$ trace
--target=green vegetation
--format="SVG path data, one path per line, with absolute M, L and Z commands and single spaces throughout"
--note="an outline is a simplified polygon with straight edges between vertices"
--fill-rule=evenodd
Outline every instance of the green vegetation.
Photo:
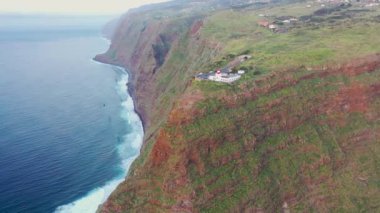
M 262 12 L 266 14 L 275 14 L 277 17 L 291 15 L 297 17 L 311 13 L 310 8 L 306 8 L 305 4 L 297 4 L 256 11 L 254 10 L 248 10 L 236 12 L 232 11 L 225 11 L 217 13 L 207 19 L 207 23 L 203 29 L 204 36 L 212 38 L 218 41 L 223 42 L 224 46 L 223 51 L 225 55 L 244 51 L 249 51 L 253 58 L 246 63 L 245 66 L 257 67 L 263 70 L 274 71 L 272 70 L 304 66 L 317 66 L 346 61 L 359 55 L 367 55 L 379 52 L 380 41 L 378 38 L 380 31 L 380 24 L 370 20 L 380 13 L 379 11 L 363 12 L 358 12 L 357 17 L 340 20 L 333 24 L 326 22 L 322 22 L 315 26 L 300 21 L 287 33 L 273 33 L 257 25 L 258 20 L 267 19 L 272 19 L 259 17 L 258 14 Z M 222 60 L 217 60 L 213 68 L 227 63 L 224 56 Z M 342 13 L 353 10 L 345 8 L 339 11 Z M 238 38 L 233 36 L 237 31 L 242 35 Z
M 197 13 L 196 18 L 187 10 L 179 12 L 165 9 L 165 13 L 159 13 L 166 31 L 160 29 L 158 34 L 167 33 L 174 36 L 165 58 L 161 58 L 162 66 L 152 76 L 152 84 L 144 85 L 154 101 L 146 101 L 144 106 L 153 114 L 142 153 L 135 163 L 130 178 L 117 189 L 104 209 L 118 211 L 127 209 L 133 212 L 167 211 L 216 212 L 253 212 L 263 210 L 267 212 L 282 212 L 285 202 L 292 212 L 378 212 L 380 208 L 380 148 L 379 144 L 380 120 L 380 99 L 379 95 L 380 63 L 380 22 L 376 21 L 380 14 L 380 9 L 363 10 L 357 5 L 314 13 L 320 6 L 306 7 L 307 3 L 295 3 L 257 9 L 252 6 L 228 8 L 201 9 L 208 13 Z M 237 57 L 248 53 L 252 58 L 236 66 L 234 70 L 243 69 L 247 72 L 240 80 L 232 84 L 191 80 L 194 74 L 224 67 Z M 275 33 L 256 24 L 261 19 L 275 20 L 282 16 L 295 16 L 299 21 L 287 27 L 286 33 Z M 199 31 L 191 29 L 200 18 L 203 22 Z M 183 17 L 179 20 L 161 17 L 165 16 L 172 17 Z M 269 15 L 262 18 L 259 14 Z
M 278 212 L 284 201 L 284 196 L 289 196 L 298 201 L 291 207 L 296 211 L 324 209 L 329 210 L 339 207 L 340 211 L 375 211 L 379 193 L 378 183 L 365 180 L 362 184 L 358 176 L 365 174 L 372 179 L 378 177 L 379 157 L 380 152 L 375 138 L 360 142 L 366 144 L 358 149 L 352 140 L 358 135 L 365 133 L 373 134 L 379 130 L 380 121 L 369 121 L 360 113 L 350 113 L 345 119 L 345 124 L 333 124 L 338 121 L 328 115 L 314 115 L 308 119 L 303 116 L 312 115 L 314 110 L 323 107 L 317 101 L 336 94 L 339 88 L 331 89 L 317 86 L 325 79 L 316 80 L 311 79 L 291 87 L 285 88 L 277 92 L 261 96 L 256 100 L 231 109 L 220 103 L 213 101 L 210 109 L 214 109 L 184 128 L 187 136 L 186 141 L 193 141 L 197 139 L 202 139 L 200 143 L 204 143 L 206 137 L 208 141 L 218 141 L 218 148 L 210 153 L 203 153 L 202 159 L 206 164 L 206 174 L 202 176 L 192 173 L 193 187 L 206 186 L 202 192 L 206 191 L 210 193 L 224 191 L 220 193 L 215 193 L 216 197 L 205 203 L 201 203 L 201 212 L 218 212 L 235 209 L 247 200 L 254 199 L 254 207 Z M 262 116 L 271 115 L 281 115 L 281 111 L 287 113 L 283 115 L 289 119 L 296 117 L 306 119 L 291 130 L 282 129 L 282 120 L 265 121 Z M 247 149 L 243 139 L 248 135 L 255 135 L 258 139 L 254 150 Z M 282 100 L 278 107 L 267 108 L 268 104 L 278 99 Z M 333 77 L 325 80 L 330 83 L 337 83 L 341 82 L 342 77 Z M 318 206 L 310 204 L 310 199 L 321 199 L 316 195 L 324 197 Z M 349 79 L 353 82 L 362 79 L 364 83 L 363 75 Z M 376 112 L 376 105 L 371 105 L 372 112 Z M 378 188 L 376 190 L 366 191 L 372 187 Z M 240 157 L 233 157 L 235 153 L 239 153 Z M 354 166 L 357 162 L 364 166 Z M 380 71 L 376 71 L 373 75 L 378 75 Z M 366 78 L 371 78 L 366 74 Z

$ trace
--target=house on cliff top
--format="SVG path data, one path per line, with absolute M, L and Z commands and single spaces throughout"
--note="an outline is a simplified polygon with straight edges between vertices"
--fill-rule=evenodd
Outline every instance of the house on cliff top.
M 241 77 L 245 72 L 238 72 L 238 74 L 227 71 L 217 70 L 216 72 L 212 71 L 211 71 L 208 73 L 200 73 L 195 76 L 195 79 L 198 80 L 206 80 L 219 82 L 226 83 L 232 83 L 240 79 Z
M 207 73 L 200 73 L 194 76 L 196 81 L 197 80 L 206 80 L 219 82 L 226 83 L 232 83 L 240 79 L 242 75 L 246 74 L 245 73 L 245 70 L 236 70 L 236 73 L 233 72 L 234 68 L 235 68 L 242 63 L 252 58 L 252 56 L 250 55 L 240 55 L 230 62 L 226 67 L 219 69 L 216 71 L 211 71 Z
M 235 81 L 240 79 L 242 75 L 229 73 L 221 72 L 219 69 L 215 74 L 211 75 L 209 75 L 208 79 L 212 81 L 214 81 L 226 83 L 231 83 Z

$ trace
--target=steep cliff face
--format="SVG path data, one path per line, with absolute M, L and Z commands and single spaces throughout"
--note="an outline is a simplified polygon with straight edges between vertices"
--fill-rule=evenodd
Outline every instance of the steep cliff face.
M 130 90 L 136 101 L 136 109 L 141 116 L 147 131 L 156 127 L 164 121 L 167 114 L 171 108 L 173 102 L 177 96 L 183 92 L 186 87 L 188 80 L 195 70 L 206 63 L 218 51 L 217 44 L 198 38 L 198 31 L 205 13 L 198 10 L 199 5 L 187 5 L 172 6 L 170 5 L 159 10 L 153 9 L 147 9 L 132 11 L 124 16 L 113 38 L 110 49 L 104 54 L 96 56 L 96 60 L 107 63 L 119 65 L 128 69 L 131 75 L 130 84 Z
M 130 12 L 123 19 L 107 53 L 96 57 L 100 61 L 120 65 L 129 69 L 131 73 L 130 86 L 146 128 L 144 146 L 126 181 L 121 184 L 99 211 L 104 212 L 278 212 L 291 210 L 297 212 L 361 212 L 375 212 L 379 210 L 380 102 L 380 41 L 378 37 L 380 26 L 376 19 L 380 11 L 357 12 L 345 19 L 333 17 L 354 12 L 345 8 L 327 16 L 283 26 L 287 33 L 275 33 L 256 24 L 263 17 L 259 14 L 270 13 L 280 17 L 293 16 L 304 17 L 315 12 L 304 3 L 259 9 L 243 0 L 238 7 L 225 0 L 216 8 L 212 4 L 193 1 L 185 4 L 164 4 L 158 8 L 147 8 Z M 206 81 L 199 82 L 192 79 L 193 74 L 223 67 L 240 54 L 251 54 L 253 58 L 235 67 L 248 71 L 240 80 L 230 85 Z

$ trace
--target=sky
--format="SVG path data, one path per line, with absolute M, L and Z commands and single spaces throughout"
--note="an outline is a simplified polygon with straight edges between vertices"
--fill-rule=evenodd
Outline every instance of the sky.
M 0 13 L 11 13 L 34 14 L 48 14 L 73 15 L 71 14 L 80 15 L 111 15 L 120 14 L 127 11 L 128 9 L 140 6 L 145 4 L 163 2 L 168 0 L 0 0 Z

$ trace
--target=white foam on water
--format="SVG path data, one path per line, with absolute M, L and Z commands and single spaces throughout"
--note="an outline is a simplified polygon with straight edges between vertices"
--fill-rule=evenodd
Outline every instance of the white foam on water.
M 120 183 L 123 182 L 133 161 L 138 157 L 140 148 L 141 148 L 143 139 L 143 129 L 141 121 L 139 117 L 134 110 L 134 103 L 131 97 L 128 93 L 128 89 L 127 85 L 128 79 L 128 74 L 123 74 L 117 85 L 117 91 L 122 100 L 122 109 L 121 116 L 128 124 L 132 128 L 130 132 L 123 136 L 123 143 L 117 147 L 118 152 L 122 160 L 119 165 L 122 172 L 118 177 L 108 182 L 103 186 L 90 191 L 86 196 L 69 204 L 58 207 L 55 211 L 57 213 L 95 213 L 99 206 L 99 205 L 103 204 Z

